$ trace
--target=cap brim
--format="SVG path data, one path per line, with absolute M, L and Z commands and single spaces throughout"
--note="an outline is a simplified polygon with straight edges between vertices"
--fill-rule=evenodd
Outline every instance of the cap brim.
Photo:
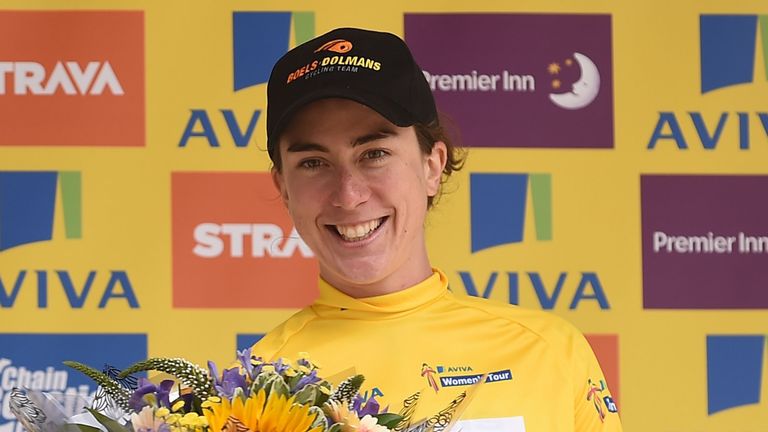
M 391 100 L 358 88 L 348 86 L 340 87 L 329 86 L 307 94 L 300 98 L 287 108 L 277 122 L 275 127 L 268 139 L 268 147 L 271 154 L 276 148 L 278 139 L 295 114 L 308 104 L 322 99 L 333 98 L 349 99 L 369 107 L 397 126 L 404 127 L 410 126 L 416 123 L 416 117 Z

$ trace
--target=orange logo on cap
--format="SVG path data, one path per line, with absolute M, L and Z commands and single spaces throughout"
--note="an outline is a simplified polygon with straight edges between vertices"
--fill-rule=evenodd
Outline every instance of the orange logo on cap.
M 352 48 L 352 43 L 346 40 L 341 39 L 337 39 L 328 42 L 318 48 L 315 52 L 324 51 L 330 51 L 340 53 L 344 53 L 349 52 Z

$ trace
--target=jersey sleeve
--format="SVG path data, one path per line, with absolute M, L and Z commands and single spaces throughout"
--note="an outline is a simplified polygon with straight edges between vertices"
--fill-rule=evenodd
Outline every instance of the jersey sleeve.
M 573 357 L 573 380 L 575 403 L 574 411 L 575 415 L 574 432 L 618 432 L 622 431 L 617 405 L 614 401 L 607 382 L 592 349 L 584 336 L 578 333 L 574 336 Z

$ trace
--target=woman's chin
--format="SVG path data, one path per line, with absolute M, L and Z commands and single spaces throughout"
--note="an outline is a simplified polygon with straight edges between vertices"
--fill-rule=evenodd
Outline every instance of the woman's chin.
M 371 290 L 375 286 L 379 285 L 387 276 L 385 271 L 386 265 L 377 261 L 365 260 L 346 260 L 342 265 L 337 265 L 332 268 L 325 266 L 321 266 L 320 271 L 321 277 L 336 288 L 354 297 L 360 297 L 378 295 Z M 359 295 L 355 295 L 349 291 L 353 291 Z

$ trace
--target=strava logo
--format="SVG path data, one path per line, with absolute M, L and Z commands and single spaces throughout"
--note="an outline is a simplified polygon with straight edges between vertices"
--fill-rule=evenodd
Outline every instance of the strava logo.
M 202 308 L 285 308 L 302 307 L 311 303 L 317 295 L 317 265 L 312 252 L 297 233 L 268 173 L 174 173 L 172 177 L 173 247 L 173 302 L 175 307 Z
M 142 11 L 0 11 L 0 39 L 10 43 L 0 44 L 0 119 L 0 146 L 145 146 L 144 19 Z

